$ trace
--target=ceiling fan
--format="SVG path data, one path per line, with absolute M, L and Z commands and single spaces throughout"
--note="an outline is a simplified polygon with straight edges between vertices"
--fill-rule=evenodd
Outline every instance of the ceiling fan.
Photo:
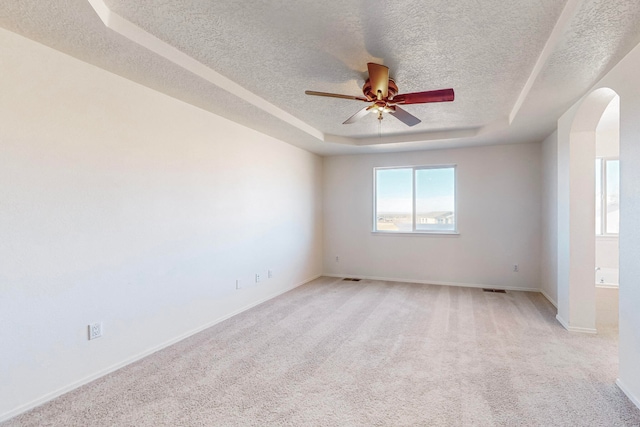
M 398 94 L 398 88 L 393 79 L 389 78 L 389 69 L 385 66 L 373 63 L 367 63 L 369 76 L 362 89 L 364 97 L 312 91 L 306 90 L 305 94 L 309 95 L 330 97 L 353 100 L 363 101 L 371 104 L 348 118 L 343 124 L 350 124 L 364 117 L 370 112 L 378 114 L 378 120 L 383 120 L 383 113 L 390 113 L 408 126 L 414 126 L 422 121 L 397 105 L 417 104 L 439 102 L 448 102 L 454 100 L 454 90 L 450 88 L 430 91 Z

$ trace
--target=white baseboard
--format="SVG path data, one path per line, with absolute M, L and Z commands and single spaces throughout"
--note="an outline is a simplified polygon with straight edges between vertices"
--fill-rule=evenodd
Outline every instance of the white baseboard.
M 616 385 L 618 386 L 634 405 L 640 409 L 640 399 L 632 394 L 629 390 L 619 378 L 616 381 Z
M 516 291 L 540 292 L 540 289 L 536 288 L 513 287 L 505 286 L 500 286 L 488 284 L 465 283 L 455 282 L 449 282 L 428 280 L 412 279 L 405 279 L 385 277 L 368 276 L 344 274 L 322 274 L 326 277 L 334 277 L 338 278 L 343 277 L 357 278 L 361 279 L 370 280 L 389 281 L 396 282 L 409 283 L 428 284 L 446 286 L 480 288 L 485 288 Z
M 221 316 L 212 321 L 151 348 L 113 365 L 47 394 L 7 412 L 0 414 L 0 423 L 43 404 L 73 390 L 146 357 L 215 325 L 234 316 L 276 297 L 322 276 L 323 275 L 317 275 L 293 285 L 280 290 L 261 299 L 234 311 Z
M 594 328 L 587 328 L 570 326 L 559 314 L 558 315 L 557 313 L 556 318 L 561 325 L 567 330 L 570 332 L 582 333 L 591 334 L 597 334 L 597 330 Z
M 557 309 L 558 307 L 557 302 L 548 295 L 544 290 L 540 289 L 539 291 L 553 306 Z
M 556 320 L 567 330 L 569 330 L 569 326 L 567 322 L 558 314 L 556 316 Z

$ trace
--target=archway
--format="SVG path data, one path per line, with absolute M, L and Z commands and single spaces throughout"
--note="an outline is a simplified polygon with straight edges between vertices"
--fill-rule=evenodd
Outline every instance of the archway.
M 565 182 L 564 192 L 568 197 L 564 215 L 559 220 L 559 235 L 561 229 L 564 236 L 562 240 L 563 247 L 559 248 L 559 287 L 563 285 L 564 295 L 558 295 L 560 304 L 557 319 L 569 330 L 579 332 L 596 333 L 596 323 L 595 252 L 596 239 L 594 230 L 595 218 L 595 199 L 594 194 L 596 145 L 597 127 L 606 108 L 618 94 L 610 88 L 600 88 L 589 94 L 580 105 L 571 124 L 569 135 L 569 149 L 564 163 L 569 169 L 560 171 L 559 181 Z
M 596 132 L 596 158 L 595 162 L 596 180 L 596 240 L 595 245 L 596 277 L 596 327 L 599 333 L 606 330 L 617 333 L 619 317 L 619 227 L 620 205 L 620 183 L 619 179 L 620 163 L 620 98 L 615 96 L 605 110 L 598 124 Z

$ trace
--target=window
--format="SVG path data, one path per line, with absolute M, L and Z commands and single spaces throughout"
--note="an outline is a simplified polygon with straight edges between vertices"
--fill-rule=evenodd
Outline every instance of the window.
M 608 158 L 597 158 L 595 163 L 596 169 L 596 195 L 596 223 L 595 225 L 596 235 L 618 235 L 619 229 L 619 160 Z
M 374 168 L 375 214 L 374 231 L 379 232 L 412 233 L 456 233 L 455 188 L 455 166 L 423 166 L 421 167 L 384 168 Z

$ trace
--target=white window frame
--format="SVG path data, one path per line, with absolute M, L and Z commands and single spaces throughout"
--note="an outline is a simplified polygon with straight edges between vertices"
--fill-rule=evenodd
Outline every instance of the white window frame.
M 608 156 L 610 157 L 595 157 L 601 160 L 601 166 L 600 171 L 595 172 L 600 174 L 601 202 L 601 226 L 601 233 L 595 235 L 598 237 L 618 237 L 620 233 L 608 233 L 606 225 L 607 225 L 607 161 L 611 161 L 615 160 L 619 161 L 619 157 Z
M 372 233 L 379 234 L 406 235 L 458 235 L 458 211 L 457 188 L 458 183 L 457 170 L 457 164 L 442 164 L 438 165 L 406 166 L 373 167 L 373 200 Z M 430 169 L 450 169 L 451 167 L 454 171 L 454 186 L 453 190 L 454 202 L 454 210 L 453 214 L 454 220 L 454 230 L 416 230 L 416 208 L 417 204 L 416 195 L 416 171 Z M 412 169 L 412 231 L 377 230 L 377 224 L 378 215 L 377 208 L 377 170 L 392 170 L 395 169 Z

